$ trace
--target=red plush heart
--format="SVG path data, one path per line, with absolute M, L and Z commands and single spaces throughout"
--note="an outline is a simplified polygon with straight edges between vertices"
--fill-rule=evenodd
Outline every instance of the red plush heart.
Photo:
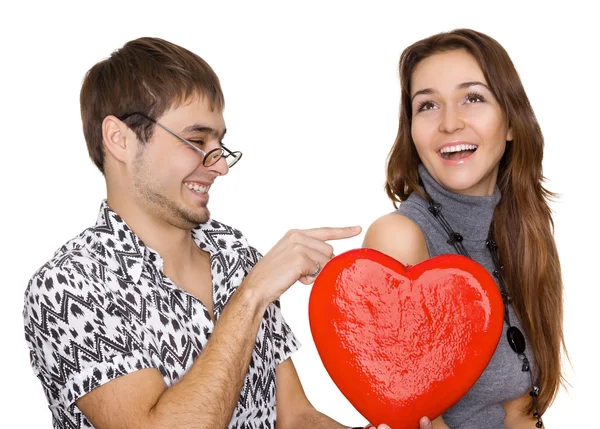
M 421 416 L 437 417 L 457 402 L 479 378 L 495 351 L 503 327 L 503 304 L 498 288 L 490 274 L 479 263 L 460 255 L 444 255 L 432 258 L 412 267 L 406 267 L 391 257 L 372 249 L 355 249 L 336 256 L 323 269 L 316 280 L 310 296 L 309 307 L 310 325 L 316 347 L 329 375 L 351 404 L 373 425 L 386 423 L 393 429 L 417 429 Z

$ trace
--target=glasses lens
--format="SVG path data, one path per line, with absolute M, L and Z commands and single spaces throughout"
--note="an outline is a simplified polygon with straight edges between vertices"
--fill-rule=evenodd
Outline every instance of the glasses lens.
M 220 148 L 216 148 L 207 153 L 203 161 L 203 164 L 207 167 L 214 165 L 223 155 L 223 150 Z
M 242 157 L 242 153 L 238 151 L 235 152 L 229 153 L 228 153 L 226 157 L 226 160 L 229 167 L 231 167 L 237 163 L 241 158 Z

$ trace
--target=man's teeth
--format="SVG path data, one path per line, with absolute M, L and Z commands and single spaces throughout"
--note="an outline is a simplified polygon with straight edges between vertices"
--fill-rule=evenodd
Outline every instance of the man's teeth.
M 189 189 L 199 193 L 207 193 L 210 187 L 211 186 L 206 186 L 190 183 L 185 183 L 185 186 Z
M 476 145 L 468 144 L 461 144 L 459 145 L 451 146 L 447 146 L 441 149 L 440 152 L 443 153 L 449 153 L 462 151 L 469 150 L 474 150 L 478 149 Z

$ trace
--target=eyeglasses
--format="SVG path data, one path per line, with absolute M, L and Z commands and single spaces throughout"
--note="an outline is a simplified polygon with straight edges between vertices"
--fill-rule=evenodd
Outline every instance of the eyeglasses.
M 242 157 L 242 153 L 239 151 L 231 151 L 223 145 L 208 152 L 206 152 L 199 148 L 192 142 L 184 138 L 175 132 L 171 130 L 154 119 L 140 112 L 134 112 L 117 117 L 122 121 L 134 115 L 138 115 L 154 123 L 175 137 L 179 139 L 203 155 L 203 166 L 208 167 L 212 166 L 218 162 L 221 158 L 225 158 L 227 164 L 229 168 L 233 167 Z

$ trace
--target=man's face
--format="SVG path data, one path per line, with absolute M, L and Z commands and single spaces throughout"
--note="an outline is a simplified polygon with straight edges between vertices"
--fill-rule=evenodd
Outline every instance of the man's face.
M 133 182 L 136 200 L 147 213 L 152 213 L 174 226 L 184 229 L 189 229 L 208 220 L 211 214 L 207 208 L 210 188 L 217 176 L 228 174 L 228 169 L 225 159 L 221 158 L 217 163 L 209 167 L 202 166 L 203 155 L 159 126 L 155 126 L 152 138 L 144 145 L 140 144 L 133 164 Z M 221 110 L 211 111 L 208 101 L 203 97 L 198 97 L 175 109 L 167 110 L 157 121 L 206 152 L 219 147 L 226 130 Z

